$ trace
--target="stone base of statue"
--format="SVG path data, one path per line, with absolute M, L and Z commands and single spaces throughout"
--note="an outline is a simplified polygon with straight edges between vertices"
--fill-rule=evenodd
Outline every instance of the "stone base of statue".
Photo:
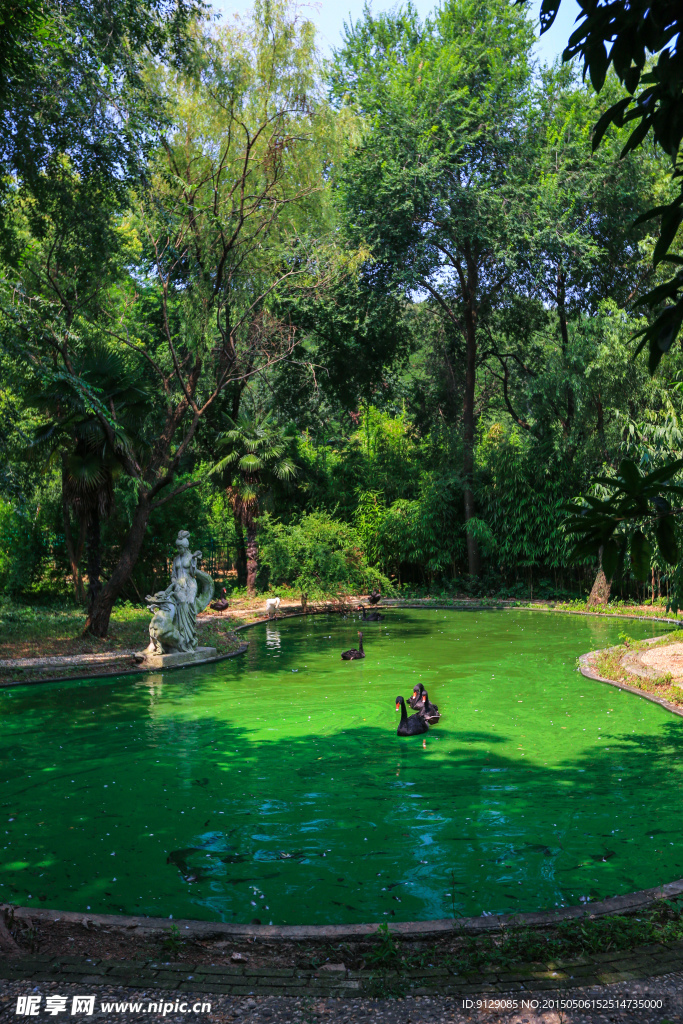
M 160 654 L 150 653 L 146 651 L 135 653 L 135 659 L 143 668 L 158 669 L 164 669 L 201 663 L 216 657 L 218 653 L 216 648 L 199 646 L 192 652 L 173 652 Z

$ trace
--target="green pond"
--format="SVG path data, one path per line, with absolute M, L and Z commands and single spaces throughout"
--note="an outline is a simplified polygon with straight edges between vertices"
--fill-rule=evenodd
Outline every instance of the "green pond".
M 357 645 L 358 619 L 321 616 L 257 626 L 248 632 L 248 654 L 209 666 L 167 673 L 4 689 L 0 694 L 0 899 L 27 906 L 278 924 L 412 920 L 533 910 L 587 902 L 683 877 L 683 722 L 660 707 L 629 693 L 581 677 L 575 669 L 578 654 L 618 641 L 620 631 L 638 638 L 662 633 L 667 626 L 523 611 L 389 610 L 383 622 L 364 624 L 366 660 L 341 663 L 340 650 Z M 426 737 L 397 738 L 396 694 L 409 695 L 421 680 L 443 715 Z

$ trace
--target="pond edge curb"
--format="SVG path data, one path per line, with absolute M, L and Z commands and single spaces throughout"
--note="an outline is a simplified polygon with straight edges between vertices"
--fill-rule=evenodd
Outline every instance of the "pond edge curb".
M 38 920 L 45 923 L 61 921 L 89 929 L 100 929 L 149 935 L 161 934 L 177 927 L 181 938 L 222 939 L 252 938 L 267 941 L 297 941 L 384 938 L 378 930 L 382 922 L 360 924 L 280 926 L 203 921 L 188 919 L 158 918 L 133 915 L 93 914 L 17 906 L 4 902 L 0 908 L 5 917 L 26 921 Z M 390 922 L 388 927 L 391 934 L 405 938 L 432 936 L 448 934 L 479 935 L 514 928 L 539 928 L 550 927 L 564 921 L 580 919 L 588 920 L 618 914 L 633 914 L 660 900 L 683 894 L 683 878 L 660 886 L 606 899 L 590 905 L 564 907 L 557 910 L 516 914 L 406 922 Z

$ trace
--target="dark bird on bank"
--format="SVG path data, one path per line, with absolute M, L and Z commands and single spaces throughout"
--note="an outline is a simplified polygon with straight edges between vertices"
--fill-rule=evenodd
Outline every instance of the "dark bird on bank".
M 408 736 L 417 735 L 428 732 L 429 728 L 426 718 L 420 713 L 413 714 L 408 718 L 404 699 L 401 695 L 396 698 L 396 711 L 401 711 L 401 719 L 397 729 L 397 735 L 402 736 Z
M 423 716 L 430 725 L 435 724 L 438 722 L 441 716 L 438 710 L 438 706 L 430 702 L 428 696 L 427 690 L 423 688 L 422 695 L 422 709 L 419 713 Z
M 221 593 L 221 597 L 210 605 L 211 609 L 216 611 L 222 613 L 227 610 L 229 606 L 229 602 L 226 598 L 226 592 L 225 588 L 222 588 Z
M 368 597 L 369 603 L 374 606 L 378 604 L 381 599 L 381 594 L 378 590 L 374 589 L 373 590 Z
M 363 647 L 362 632 L 358 631 L 359 640 L 360 640 L 358 649 L 352 649 L 342 652 L 341 655 L 342 660 L 356 660 L 365 658 L 365 653 Z
M 408 700 L 408 705 L 415 710 L 422 710 L 422 694 L 425 689 L 423 683 L 417 683 L 414 688 L 412 696 Z
M 358 606 L 358 608 L 362 613 L 362 617 L 363 621 L 369 621 L 374 622 L 381 621 L 384 617 L 379 611 L 375 610 L 371 611 L 368 613 L 363 605 Z

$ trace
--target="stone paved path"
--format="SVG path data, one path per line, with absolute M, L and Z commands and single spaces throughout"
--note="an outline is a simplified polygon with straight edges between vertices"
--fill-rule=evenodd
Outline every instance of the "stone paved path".
M 101 1024 L 161 1024 L 187 1024 L 188 1020 L 200 1024 L 390 1024 L 568 1024 L 606 1024 L 613 1021 L 634 1024 L 683 1024 L 683 973 L 676 972 L 658 978 L 587 988 L 533 991 L 499 996 L 411 996 L 389 999 L 316 997 L 309 993 L 296 996 L 254 996 L 208 995 L 202 992 L 161 992 L 150 987 L 128 988 L 56 981 L 35 983 L 0 981 L 0 1021 L 52 1020 L 91 1021 Z M 73 1014 L 74 997 L 93 997 L 92 1012 Z M 32 1015 L 16 1012 L 26 1008 L 26 999 L 34 999 Z M 64 1009 L 54 1012 L 56 998 Z
M 162 959 L 129 961 L 103 960 L 73 956 L 28 956 L 0 960 L 0 978 L 10 981 L 44 982 L 51 981 L 77 982 L 86 985 L 144 986 L 170 992 L 199 992 L 239 996 L 290 995 L 331 996 L 337 998 L 386 995 L 430 995 L 469 996 L 583 987 L 639 980 L 683 970 L 683 941 L 666 945 L 655 944 L 628 951 L 587 955 L 571 960 L 559 960 L 543 965 L 518 965 L 512 970 L 495 970 L 486 974 L 458 974 L 447 966 L 398 972 L 388 969 L 349 971 L 342 965 L 329 965 L 317 970 L 244 966 L 239 964 L 195 965 Z

